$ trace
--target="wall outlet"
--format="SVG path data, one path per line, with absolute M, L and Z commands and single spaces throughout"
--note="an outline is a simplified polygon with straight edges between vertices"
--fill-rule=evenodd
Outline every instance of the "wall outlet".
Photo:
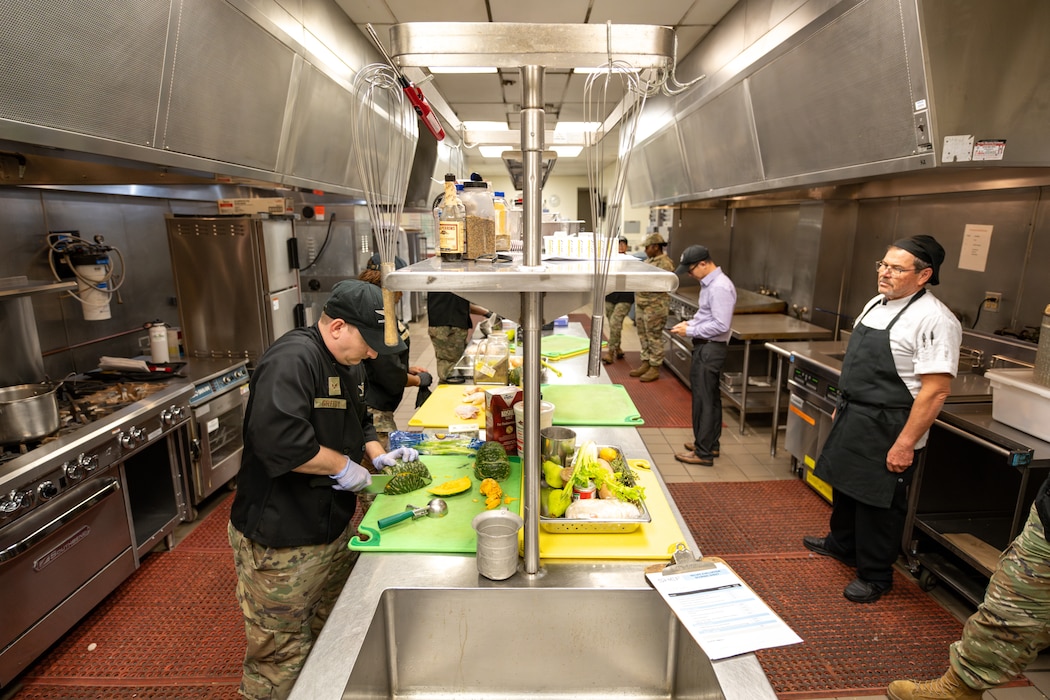
M 985 299 L 983 303 L 983 310 L 991 312 L 998 312 L 1000 305 L 1002 293 L 1000 292 L 995 292 L 985 291 Z

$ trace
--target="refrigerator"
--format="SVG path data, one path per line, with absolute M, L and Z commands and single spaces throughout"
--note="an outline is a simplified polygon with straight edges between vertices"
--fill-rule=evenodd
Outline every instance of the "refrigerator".
M 299 283 L 298 250 L 291 219 L 244 215 L 188 216 L 168 214 L 166 221 L 181 327 L 187 356 L 197 358 L 244 358 L 253 365 L 275 339 L 305 322 Z

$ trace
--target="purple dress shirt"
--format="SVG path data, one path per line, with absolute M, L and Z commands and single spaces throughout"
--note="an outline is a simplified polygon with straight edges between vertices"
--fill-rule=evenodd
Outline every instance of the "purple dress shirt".
M 735 286 L 729 278 L 722 271 L 721 267 L 718 267 L 700 280 L 701 289 L 698 302 L 698 310 L 688 322 L 686 334 L 689 338 L 699 338 L 719 342 L 728 342 L 731 335 L 731 324 L 737 296 Z

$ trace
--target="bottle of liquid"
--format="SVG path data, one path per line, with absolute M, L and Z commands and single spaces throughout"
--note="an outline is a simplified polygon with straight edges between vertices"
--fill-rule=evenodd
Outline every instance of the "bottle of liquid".
M 437 210 L 439 232 L 438 239 L 439 253 L 443 261 L 462 261 L 464 252 L 466 220 L 465 209 L 457 193 L 454 174 L 445 174 L 444 186 L 445 190 L 443 199 Z
M 508 228 L 507 213 L 508 207 L 504 192 L 496 191 L 493 198 L 493 204 L 495 219 L 495 251 L 510 251 L 510 237 Z

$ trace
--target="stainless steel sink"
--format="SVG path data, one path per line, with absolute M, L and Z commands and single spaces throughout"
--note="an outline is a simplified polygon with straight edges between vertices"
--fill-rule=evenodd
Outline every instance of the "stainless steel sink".
M 709 659 L 655 591 L 545 588 L 396 588 L 383 591 L 342 696 L 346 700 L 365 698 L 482 698 L 658 698 L 725 699 Z

